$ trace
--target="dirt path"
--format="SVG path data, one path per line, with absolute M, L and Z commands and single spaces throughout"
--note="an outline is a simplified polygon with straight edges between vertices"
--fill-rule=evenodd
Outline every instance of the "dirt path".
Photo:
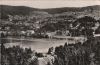
M 51 65 L 53 65 L 54 59 L 54 57 L 49 55 L 46 57 L 44 57 L 38 58 L 39 65 L 48 65 L 48 63 Z

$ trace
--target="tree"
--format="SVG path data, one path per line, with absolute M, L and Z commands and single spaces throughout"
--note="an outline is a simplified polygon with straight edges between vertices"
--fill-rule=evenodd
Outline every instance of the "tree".
M 100 25 L 95 31 L 96 34 L 100 34 Z
M 93 29 L 90 29 L 86 28 L 81 31 L 82 35 L 87 36 L 85 37 L 89 38 L 93 37 L 93 31 L 94 33 Z
M 78 19 L 72 24 L 76 23 L 80 23 L 81 28 L 83 26 L 89 28 L 94 26 L 95 24 L 94 23 L 98 22 L 92 17 L 88 16 L 84 16 L 84 17 Z
M 54 47 L 49 48 L 47 55 L 48 54 L 51 54 L 51 51 L 52 53 L 54 49 L 53 48 Z

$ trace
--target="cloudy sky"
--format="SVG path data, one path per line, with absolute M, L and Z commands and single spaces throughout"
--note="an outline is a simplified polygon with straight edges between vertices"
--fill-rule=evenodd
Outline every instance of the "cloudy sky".
M 86 0 L 82 1 L 82 0 L 81 1 L 77 0 L 0 0 L 0 5 L 7 5 L 20 6 L 27 6 L 37 8 L 54 8 L 58 7 L 56 8 L 63 7 L 81 7 L 95 5 L 100 5 L 100 0 Z

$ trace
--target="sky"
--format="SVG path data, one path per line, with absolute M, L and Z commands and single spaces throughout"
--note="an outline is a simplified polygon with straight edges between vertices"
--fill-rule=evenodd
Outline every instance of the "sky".
M 83 0 L 85 1 L 81 0 L 0 0 L 0 5 L 7 5 L 20 6 L 26 6 L 31 7 L 44 9 L 47 8 L 54 8 L 67 7 L 81 7 L 95 5 L 100 5 L 100 0 Z

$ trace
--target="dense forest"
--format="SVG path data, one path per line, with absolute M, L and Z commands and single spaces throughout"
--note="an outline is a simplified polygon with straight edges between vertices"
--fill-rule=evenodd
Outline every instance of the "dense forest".
M 100 39 L 98 43 L 97 40 L 94 38 L 88 40 L 82 44 L 81 43 L 73 44 L 67 44 L 66 42 L 64 46 L 62 46 L 56 47 L 55 52 L 56 56 L 57 55 L 54 65 L 99 65 L 100 63 Z

